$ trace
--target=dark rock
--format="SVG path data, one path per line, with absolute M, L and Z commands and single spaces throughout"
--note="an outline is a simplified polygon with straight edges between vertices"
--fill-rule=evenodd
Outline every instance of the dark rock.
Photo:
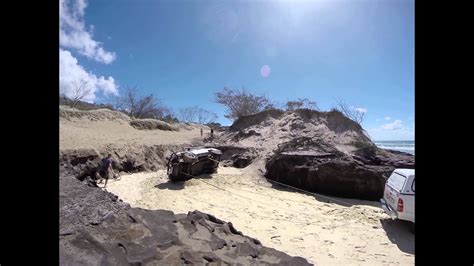
M 203 256 L 199 254 L 199 253 L 192 250 L 185 250 L 181 252 L 180 253 L 180 257 L 182 261 L 182 263 L 187 264 L 202 264 L 203 262 Z
M 127 148 L 109 145 L 99 152 L 95 150 L 91 149 L 61 150 L 59 159 L 60 167 L 60 175 L 73 175 L 78 179 L 85 182 L 90 186 L 95 186 L 95 182 L 97 178 L 99 168 L 101 164 L 101 159 L 105 157 L 110 153 L 116 163 L 113 164 L 114 171 L 122 173 L 128 173 L 151 170 L 156 170 L 165 166 L 165 151 L 181 149 L 179 146 L 171 145 L 161 146 L 163 145 L 129 147 Z
M 218 145 L 214 146 L 210 146 L 212 147 L 221 150 L 222 154 L 221 157 L 221 161 L 229 160 L 232 161 L 232 158 L 233 156 L 243 154 L 249 151 L 249 148 L 247 148 L 236 146 L 231 146 L 225 145 L 227 146 L 221 145 Z
M 255 155 L 254 155 L 250 153 L 246 153 L 242 154 L 236 154 L 231 157 L 232 162 L 232 166 L 238 168 L 243 168 L 249 165 L 255 159 Z
M 296 151 L 291 153 L 286 152 L 274 155 L 266 164 L 266 177 L 272 180 L 312 192 L 349 198 L 355 198 L 369 200 L 378 200 L 383 196 L 383 192 L 386 179 L 395 168 L 414 168 L 414 156 L 398 155 L 394 156 L 385 154 L 377 157 L 365 157 L 358 155 L 350 156 L 352 155 L 336 154 L 333 156 L 314 156 Z
M 262 245 L 260 241 L 257 239 L 252 239 L 254 244 L 258 245 Z
M 212 222 L 219 224 L 224 224 L 225 222 L 219 219 L 212 215 L 208 215 L 208 219 Z
M 218 149 L 222 152 L 220 165 L 224 167 L 228 167 L 230 166 L 238 168 L 243 168 L 251 164 L 256 157 L 257 151 L 253 148 L 246 148 L 237 146 L 221 145 L 213 145 L 209 147 L 212 147 Z
M 150 264 L 157 265 L 206 264 L 210 263 L 225 264 L 269 264 L 275 261 L 289 265 L 310 265 L 306 260 L 290 256 L 277 250 L 261 246 L 258 240 L 245 236 L 235 228 L 231 223 L 227 223 L 211 215 L 196 211 L 185 214 L 178 214 L 165 210 L 148 210 L 137 208 L 132 208 L 127 204 L 117 200 L 117 196 L 97 188 L 88 186 L 71 175 L 60 175 L 60 193 L 59 264 L 64 265 L 135 265 Z M 228 248 L 230 243 L 234 243 L 237 248 L 223 252 L 221 250 Z M 207 231 L 204 235 L 203 230 Z
M 232 223 L 230 222 L 229 221 L 228 225 L 230 232 L 234 234 L 241 235 L 242 235 L 242 232 L 236 230 Z
M 294 122 L 290 125 L 290 129 L 293 130 L 297 130 L 306 129 L 306 126 L 303 121 L 299 120 L 297 121 L 299 122 Z
M 257 258 L 259 254 L 259 252 L 257 248 L 251 244 L 249 243 L 243 242 L 245 243 L 238 243 L 236 249 L 237 254 L 240 256 L 245 257 L 249 256 L 253 258 Z
M 208 255 L 204 255 L 203 258 L 206 262 L 213 262 L 218 263 L 222 261 L 218 258 L 219 257 L 212 255 L 214 254 L 210 254 Z

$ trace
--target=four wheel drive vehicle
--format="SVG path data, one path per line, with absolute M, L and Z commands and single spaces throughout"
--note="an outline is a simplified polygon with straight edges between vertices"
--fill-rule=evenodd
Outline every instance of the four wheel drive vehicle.
M 168 176 L 171 181 L 183 181 L 188 180 L 195 176 L 206 173 L 213 173 L 217 171 L 217 170 L 222 153 L 220 150 L 213 148 L 201 148 L 199 149 L 189 149 L 183 152 L 172 153 L 168 158 L 167 168 L 167 172 Z
M 385 212 L 393 219 L 397 219 L 409 221 L 415 223 L 415 169 L 395 169 L 386 182 L 383 199 L 380 199 L 381 205 Z

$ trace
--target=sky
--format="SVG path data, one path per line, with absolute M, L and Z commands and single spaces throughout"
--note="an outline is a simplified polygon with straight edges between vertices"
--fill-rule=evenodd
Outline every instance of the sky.
M 366 113 L 362 124 L 373 140 L 414 140 L 414 0 L 296 0 L 292 1 L 242 0 L 213 1 L 209 0 L 90 0 L 60 0 L 60 74 L 60 91 L 70 96 L 72 84 L 81 78 L 87 81 L 90 93 L 83 99 L 89 102 L 105 103 L 128 87 L 135 86 L 144 94 L 152 94 L 175 111 L 188 106 L 197 106 L 216 113 L 221 124 L 228 125 L 233 122 L 224 117 L 225 107 L 214 102 L 214 94 L 225 87 L 248 90 L 253 93 L 265 95 L 279 105 L 298 98 L 308 98 L 316 102 L 321 110 L 328 111 L 341 99 L 355 110 Z

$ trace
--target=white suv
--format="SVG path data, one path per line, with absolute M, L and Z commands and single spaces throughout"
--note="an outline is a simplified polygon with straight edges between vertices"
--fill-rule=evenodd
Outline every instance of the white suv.
M 397 219 L 409 221 L 415 223 L 415 169 L 395 169 L 386 182 L 383 199 L 380 199 L 382 207 L 387 214 L 393 219 Z

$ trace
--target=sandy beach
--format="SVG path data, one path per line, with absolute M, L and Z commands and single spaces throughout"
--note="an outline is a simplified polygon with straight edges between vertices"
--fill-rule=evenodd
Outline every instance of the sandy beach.
M 408 225 L 398 221 L 392 221 L 375 202 L 335 198 L 328 199 L 298 192 L 280 186 L 274 187 L 259 174 L 258 167 L 251 166 L 243 169 L 220 167 L 217 174 L 203 176 L 180 183 L 169 183 L 164 170 L 122 176 L 120 180 L 109 182 L 106 189 L 133 206 L 148 209 L 165 209 L 180 213 L 186 213 L 193 210 L 198 210 L 212 214 L 221 219 L 232 222 L 236 228 L 246 235 L 259 239 L 264 246 L 272 247 L 294 256 L 301 256 L 318 265 L 414 265 L 414 234 L 409 232 Z
M 414 234 L 409 231 L 409 224 L 402 221 L 391 221 L 375 201 L 366 201 L 331 197 L 327 198 L 297 191 L 270 183 L 261 174 L 265 172 L 263 159 L 258 159 L 246 168 L 220 167 L 217 173 L 210 175 L 202 175 L 186 182 L 170 183 L 164 169 L 154 172 L 143 172 L 132 174 L 123 174 L 119 181 L 109 180 L 106 190 L 115 194 L 133 207 L 170 210 L 176 213 L 185 213 L 196 210 L 211 214 L 225 221 L 230 222 L 245 235 L 258 239 L 265 246 L 274 248 L 293 256 L 300 256 L 317 265 L 414 265 Z M 84 117 L 77 119 L 60 119 L 60 149 L 102 148 L 110 144 L 118 146 L 188 144 L 200 139 L 200 126 L 194 125 L 189 126 L 181 125 L 180 131 L 140 130 L 131 127 L 127 118 L 122 118 L 119 114 L 96 110 L 104 120 L 96 119 L 90 112 Z M 262 146 L 263 142 L 258 139 L 249 138 L 242 141 L 243 146 L 259 147 L 263 153 L 269 153 L 276 140 L 272 139 L 270 131 L 277 132 L 269 129 L 262 132 L 262 138 L 266 138 L 269 142 Z M 209 128 L 203 126 L 205 134 Z

